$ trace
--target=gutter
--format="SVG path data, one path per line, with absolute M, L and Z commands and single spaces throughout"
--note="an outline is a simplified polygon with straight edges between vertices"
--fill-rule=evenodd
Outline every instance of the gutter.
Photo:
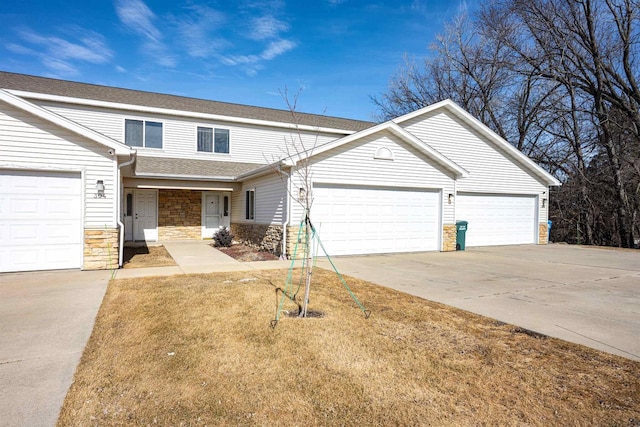
M 136 161 L 137 155 L 137 151 L 133 150 L 131 157 L 131 159 L 119 165 L 118 166 L 118 185 L 119 187 L 117 195 L 117 222 L 120 229 L 119 238 L 119 244 L 118 265 L 120 269 L 123 264 L 124 237 L 124 225 L 121 221 L 121 195 L 123 191 L 123 186 L 121 176 L 121 168 L 128 166 L 132 164 Z

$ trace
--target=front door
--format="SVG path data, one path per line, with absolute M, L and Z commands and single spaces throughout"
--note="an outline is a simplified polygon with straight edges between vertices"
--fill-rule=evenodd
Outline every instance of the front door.
M 212 238 L 214 234 L 218 231 L 221 225 L 220 195 L 216 193 L 205 193 L 204 197 L 203 218 L 203 223 L 202 238 Z
M 158 241 L 157 218 L 157 190 L 134 190 L 134 209 L 133 230 L 134 240 L 143 241 Z

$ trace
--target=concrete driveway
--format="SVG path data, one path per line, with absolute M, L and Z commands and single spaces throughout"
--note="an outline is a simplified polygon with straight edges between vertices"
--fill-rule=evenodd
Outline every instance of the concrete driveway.
M 470 311 L 545 334 L 636 360 L 640 360 L 640 250 L 622 250 L 552 244 L 544 246 L 516 246 L 472 248 L 465 251 L 444 253 L 423 253 L 334 258 L 340 272 L 424 298 Z M 320 261 L 321 266 L 327 268 L 328 262 Z
M 0 426 L 54 426 L 62 404 L 87 341 L 93 328 L 95 317 L 103 298 L 111 273 L 107 271 L 82 272 L 68 271 L 0 274 Z

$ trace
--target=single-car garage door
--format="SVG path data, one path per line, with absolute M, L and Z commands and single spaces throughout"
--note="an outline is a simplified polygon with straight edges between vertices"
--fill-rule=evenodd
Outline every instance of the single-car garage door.
M 537 210 L 536 196 L 505 195 L 468 194 L 459 194 L 456 198 L 456 219 L 468 221 L 469 225 L 466 234 L 466 246 L 485 246 L 496 245 L 529 244 L 536 243 L 537 233 L 536 208 Z
M 80 268 L 82 263 L 82 199 L 81 178 L 79 173 L 66 173 L 31 171 L 16 171 L 0 170 L 0 272 L 74 268 Z
M 346 255 L 439 250 L 440 218 L 440 192 L 390 188 L 354 187 L 315 185 L 313 192 L 314 199 L 311 218 L 329 255 Z

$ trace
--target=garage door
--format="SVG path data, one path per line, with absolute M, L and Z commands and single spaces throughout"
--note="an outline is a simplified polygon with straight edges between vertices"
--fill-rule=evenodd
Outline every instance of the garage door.
M 440 212 L 440 192 L 387 188 L 353 187 L 343 187 L 323 185 L 314 187 L 314 200 L 312 210 L 312 220 L 329 255 L 345 255 L 439 250 Z
M 81 199 L 82 195 L 80 174 L 18 171 L 0 171 L 0 272 L 74 268 L 80 268 L 82 260 L 82 210 Z
M 536 243 L 537 229 L 536 213 L 537 205 L 535 196 L 500 195 L 459 194 L 456 199 L 456 219 L 468 221 L 469 225 L 466 234 L 466 246 L 475 246 L 506 245 L 517 244 L 529 244 Z

